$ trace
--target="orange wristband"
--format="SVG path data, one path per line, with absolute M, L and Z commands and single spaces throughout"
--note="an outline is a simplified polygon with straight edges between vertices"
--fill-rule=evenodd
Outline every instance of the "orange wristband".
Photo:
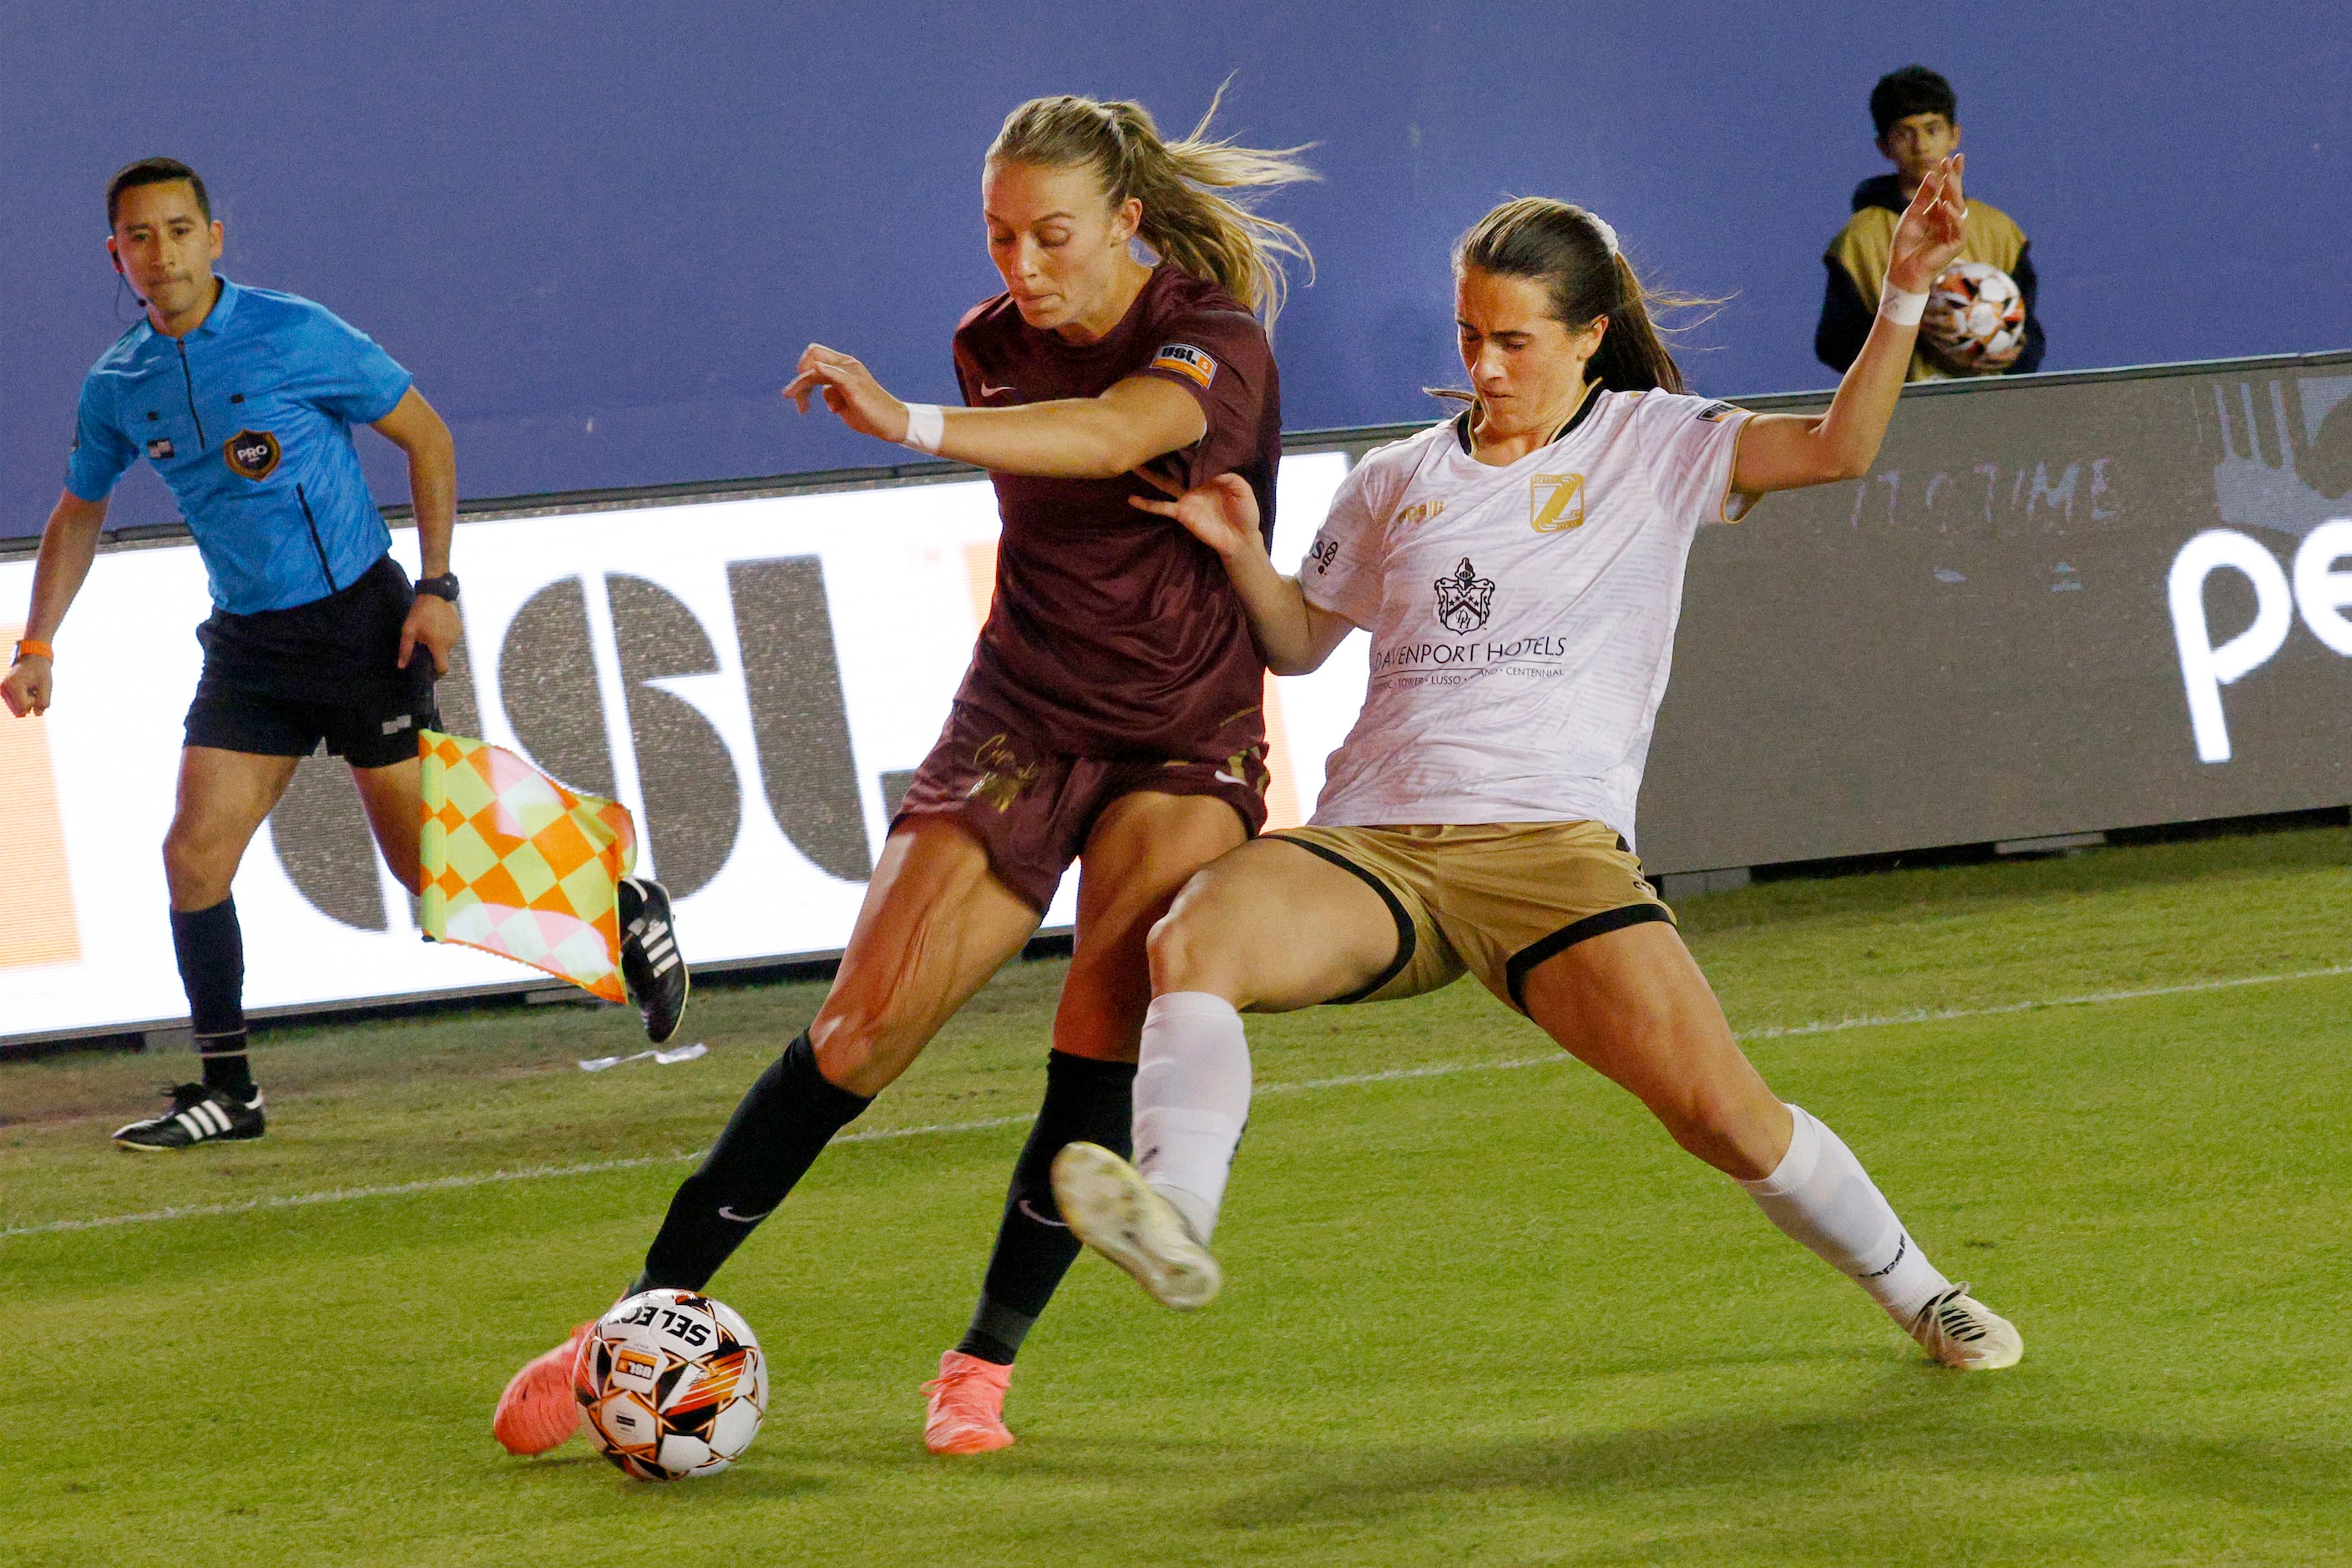
M 54 650 L 49 643 L 35 639 L 21 639 L 16 643 L 16 662 L 21 662 L 22 658 L 29 655 L 54 660 Z

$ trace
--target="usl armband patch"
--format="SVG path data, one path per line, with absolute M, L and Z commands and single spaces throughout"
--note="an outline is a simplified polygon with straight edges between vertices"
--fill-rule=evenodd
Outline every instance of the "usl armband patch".
M 1149 368 L 1181 374 L 1204 390 L 1211 385 L 1219 366 L 1214 359 L 1198 348 L 1188 344 L 1171 343 L 1157 350 Z

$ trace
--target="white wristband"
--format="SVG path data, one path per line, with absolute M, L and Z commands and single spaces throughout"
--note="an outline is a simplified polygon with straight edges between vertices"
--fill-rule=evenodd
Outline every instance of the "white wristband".
M 907 431 L 899 444 L 933 456 L 939 453 L 944 434 L 944 411 L 941 405 L 930 404 L 908 404 L 907 408 L 908 420 Z
M 1927 292 L 1910 292 L 1896 289 L 1889 282 L 1883 290 L 1878 312 L 1896 325 L 1916 326 L 1921 321 L 1929 296 Z

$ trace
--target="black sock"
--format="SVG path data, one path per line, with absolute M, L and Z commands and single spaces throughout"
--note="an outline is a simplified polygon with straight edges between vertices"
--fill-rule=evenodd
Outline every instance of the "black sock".
M 700 1167 L 678 1188 L 632 1291 L 658 1288 L 699 1290 L 766 1215 L 778 1205 L 835 1133 L 863 1112 L 871 1100 L 836 1087 L 821 1076 L 808 1035 L 803 1034 L 755 1080 Z
M 250 1071 L 247 1036 L 242 1031 L 233 1036 L 197 1038 L 203 1081 L 205 1088 L 224 1092 L 243 1104 L 250 1105 L 257 1090 Z
M 992 1363 L 1009 1364 L 1081 1248 L 1063 1222 L 1051 1187 L 1050 1170 L 1055 1154 L 1074 1140 L 1096 1142 L 1125 1157 L 1131 1150 L 1132 1090 L 1136 1064 L 1096 1060 L 1054 1050 L 1048 1057 L 1045 1099 L 1015 1167 L 979 1305 L 958 1351 Z
M 246 1027 L 241 1001 L 244 969 L 241 931 L 232 897 L 205 910 L 171 912 L 174 955 L 191 1008 L 193 1032 L 201 1056 L 205 1085 L 249 1101 L 254 1087 L 246 1053 Z

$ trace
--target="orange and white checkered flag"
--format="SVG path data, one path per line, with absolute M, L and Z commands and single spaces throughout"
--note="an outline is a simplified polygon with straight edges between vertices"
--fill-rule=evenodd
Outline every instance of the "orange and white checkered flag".
M 543 775 L 514 754 L 485 742 L 425 731 L 419 737 L 423 808 L 421 924 L 429 937 L 500 954 L 564 979 L 612 1002 L 626 1000 L 618 963 L 617 882 L 635 868 L 636 834 L 627 810 L 612 801 L 574 793 Z

